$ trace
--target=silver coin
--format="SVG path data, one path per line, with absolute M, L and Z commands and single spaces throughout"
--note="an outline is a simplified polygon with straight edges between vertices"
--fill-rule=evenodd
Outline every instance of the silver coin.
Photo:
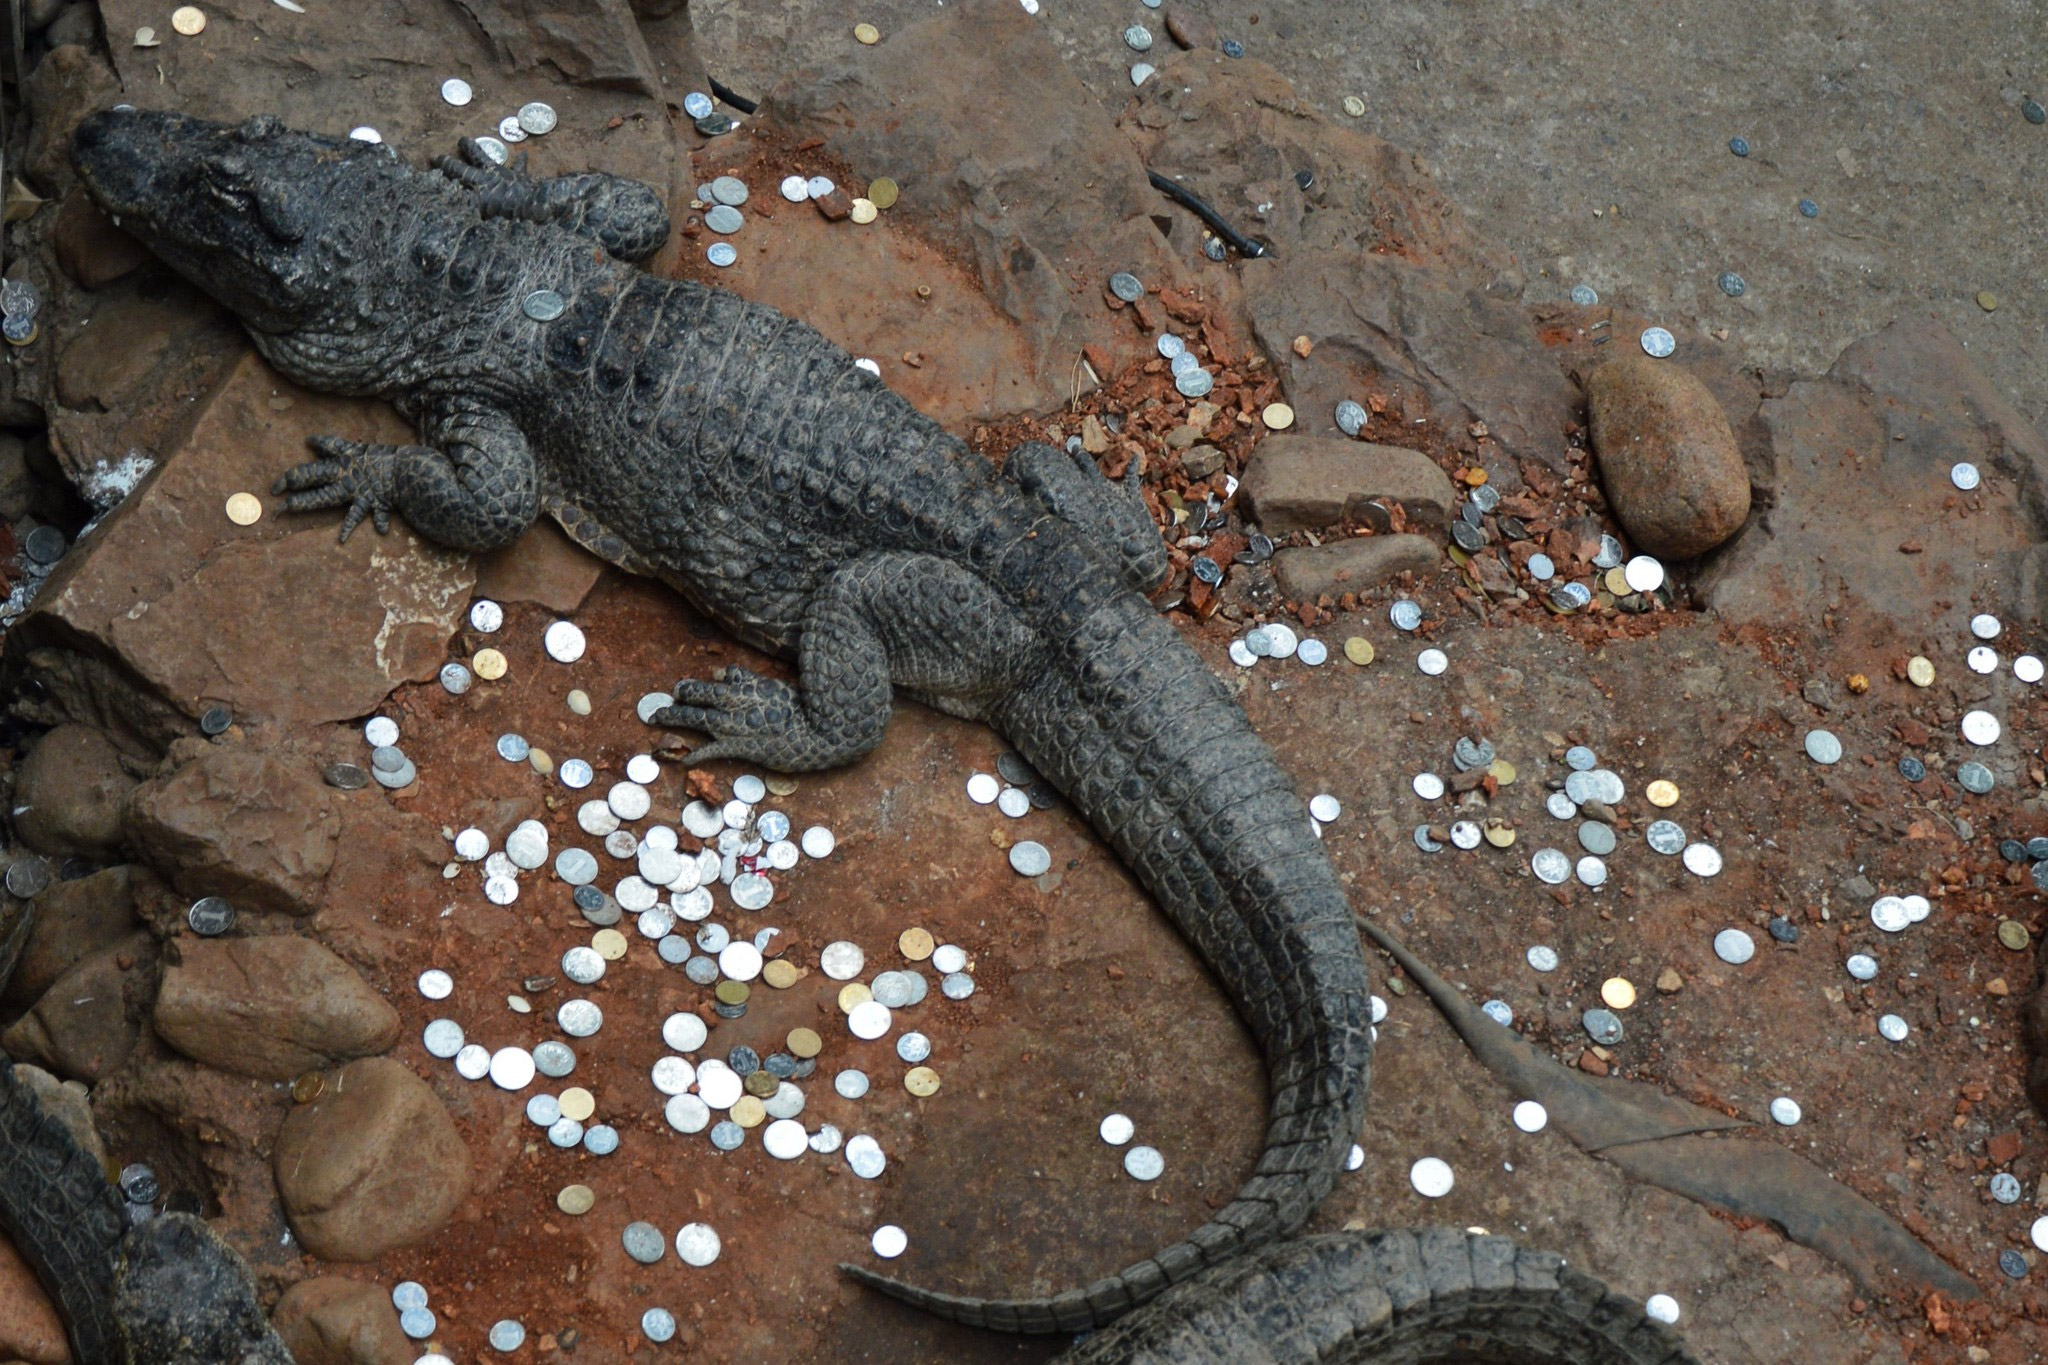
M 1755 940 L 1745 931 L 1735 928 L 1728 928 L 1717 933 L 1713 941 L 1714 952 L 1724 961 L 1732 965 L 1741 965 L 1751 961 L 1755 954 Z
M 519 124 L 517 115 L 506 115 L 497 126 L 498 136 L 509 145 L 525 141 L 529 135 Z
M 710 891 L 702 886 L 685 893 L 679 893 L 672 898 L 672 905 L 679 919 L 691 922 L 702 921 L 712 912 L 713 904 Z
M 1505 1002 L 1497 999 L 1491 999 L 1482 1004 L 1482 1012 L 1497 1023 L 1504 1027 L 1511 1026 L 1513 1022 L 1513 1011 Z
M 718 1151 L 733 1151 L 744 1145 L 747 1130 L 731 1120 L 723 1120 L 713 1125 L 709 1135 L 710 1142 Z
M 1175 389 L 1184 396 L 1198 399 L 1208 394 L 1213 388 L 1213 377 L 1209 371 L 1200 368 L 1175 376 Z
M 1960 727 L 1963 738 L 1975 746 L 1988 746 L 1997 742 L 2001 734 L 2001 725 L 1997 718 L 1988 712 L 1981 710 L 1972 710 L 1963 716 Z
M 1995 786 L 1995 776 L 1990 768 L 1975 760 L 1962 763 L 1957 770 L 1957 782 L 1967 791 L 1975 795 L 1987 795 Z
M 574 1070 L 576 1063 L 575 1053 L 567 1045 L 555 1040 L 548 1040 L 537 1044 L 531 1051 L 536 1070 L 542 1075 L 551 1078 L 560 1078 L 569 1074 Z
M 1598 302 L 1598 292 L 1590 286 L 1583 284 L 1572 286 L 1570 293 L 1570 298 L 1575 305 L 1583 307 L 1595 306 Z
M 596 1156 L 607 1156 L 615 1152 L 619 1145 L 619 1136 L 614 1128 L 605 1124 L 595 1124 L 586 1128 L 582 1144 L 585 1150 Z
M 932 1050 L 930 1039 L 921 1032 L 909 1032 L 900 1036 L 897 1043 L 897 1054 L 902 1061 L 914 1065 L 922 1063 L 930 1057 Z
M 1611 827 L 1603 822 L 1589 820 L 1580 825 L 1577 832 L 1580 843 L 1586 852 L 1602 857 L 1613 854 L 1616 844 L 1616 837 Z
M 965 949 L 955 944 L 942 944 L 934 950 L 931 959 L 933 969 L 944 975 L 966 970 L 968 959 Z
M 752 803 L 736 798 L 725 803 L 721 809 L 722 824 L 728 829 L 736 831 L 744 828 L 752 818 Z
M 1158 1179 L 1164 1172 L 1164 1158 L 1154 1147 L 1138 1145 L 1129 1148 L 1125 1153 L 1123 1163 L 1126 1173 L 1136 1180 L 1148 1182 Z
M 1265 627 L 1256 627 L 1246 633 L 1244 643 L 1247 651 L 1255 658 L 1270 657 L 1273 651 L 1272 637 Z
M 1670 331 L 1662 327 L 1654 326 L 1643 330 L 1639 341 L 1644 352 L 1654 358 L 1667 358 L 1675 352 L 1675 339 Z
M 1595 783 L 1591 773 L 1586 771 L 1573 771 L 1566 776 L 1563 793 L 1576 806 L 1597 799 L 1594 790 Z
M 1305 639 L 1299 643 L 1295 655 L 1303 664 L 1313 667 L 1320 666 L 1328 660 L 1328 648 L 1322 641 L 1313 639 Z
M 893 1010 L 906 1006 L 910 1001 L 912 988 L 907 973 L 896 971 L 885 971 L 874 978 L 870 985 L 873 1000 Z
M 431 1000 L 439 1000 L 447 998 L 453 991 L 453 980 L 448 972 L 438 969 L 430 969 L 421 973 L 416 982 L 417 988 L 422 997 Z
M 1897 896 L 1887 895 L 1879 897 L 1873 904 L 1870 913 L 1873 924 L 1885 933 L 1900 933 L 1912 923 L 1905 901 Z
M 380 785 L 392 790 L 401 790 L 411 784 L 417 777 L 416 767 L 410 760 L 406 760 L 400 768 L 394 772 L 386 772 L 373 769 L 371 775 Z
M 519 893 L 519 884 L 514 877 L 507 875 L 488 875 L 485 881 L 484 888 L 486 899 L 496 906 L 508 906 L 517 901 Z
M 732 941 L 730 933 L 724 926 L 713 923 L 701 924 L 695 935 L 695 941 L 699 949 L 714 956 L 723 952 Z
M 1908 1035 L 1910 1030 L 1906 1021 L 1898 1015 L 1889 1013 L 1880 1017 L 1877 1025 L 1880 1035 L 1888 1041 L 1895 1042 L 1903 1041 Z
M 1036 841 L 1025 840 L 1013 845 L 1009 852 L 1009 861 L 1014 870 L 1022 876 L 1035 878 L 1044 874 L 1050 870 L 1052 860 L 1049 851 Z
M 386 744 L 373 749 L 371 756 L 371 763 L 373 772 L 394 773 L 401 770 L 408 761 L 402 751 L 393 745 Z
M 2028 684 L 2040 684 L 2048 671 L 2048 665 L 2044 665 L 2043 659 L 2031 654 L 2024 654 L 2015 658 L 2012 666 L 2014 675 L 2020 682 Z
M 942 979 L 940 985 L 941 992 L 946 998 L 957 1001 L 972 997 L 977 986 L 973 977 L 964 972 L 953 972 L 945 975 Z
M 1560 820 L 1570 820 L 1576 818 L 1578 811 L 1578 805 L 1566 791 L 1556 791 L 1548 794 L 1545 805 L 1548 813 L 1553 817 Z
M 616 859 L 624 860 L 636 858 L 639 843 L 632 831 L 621 828 L 616 828 L 605 837 L 605 848 L 608 855 Z
M 1928 918 L 1931 913 L 1931 903 L 1926 897 L 1916 894 L 1910 894 L 1902 898 L 1907 914 L 1909 922 L 1918 923 Z
M 703 801 L 693 801 L 684 807 L 681 813 L 682 824 L 685 830 L 698 839 L 708 839 L 716 836 L 724 829 L 724 823 L 718 809 Z
M 488 1333 L 488 1341 L 492 1348 L 501 1352 L 510 1352 L 518 1349 L 526 1340 L 526 1333 L 522 1324 L 513 1319 L 503 1319 L 493 1324 Z
M 1621 566 L 1625 557 L 1625 549 L 1621 542 L 1613 536 L 1603 533 L 1600 540 L 1599 547 L 1593 559 L 1595 567 L 1606 570 Z
M 523 737 L 515 733 L 507 733 L 500 736 L 496 742 L 496 749 L 501 758 L 509 762 L 525 762 L 530 753 L 530 745 Z
M 400 737 L 400 731 L 396 722 L 389 717 L 375 716 L 364 725 L 364 739 L 375 749 L 384 749 L 397 744 Z
M 773 884 L 768 878 L 757 873 L 747 872 L 736 876 L 731 884 L 730 893 L 734 903 L 738 908 L 749 911 L 758 911 L 763 909 L 771 902 L 774 892 Z
M 1822 765 L 1833 765 L 1841 760 L 1843 748 L 1839 738 L 1829 731 L 1822 729 L 1812 729 L 1805 734 L 1804 745 L 1806 753 L 1815 762 Z
M 845 1147 L 846 1161 L 856 1175 L 864 1179 L 874 1179 L 879 1177 L 885 1168 L 886 1162 L 885 1154 L 877 1141 L 869 1135 L 860 1134 L 847 1141 Z
M 1559 885 L 1568 880 L 1572 872 L 1572 864 L 1568 855 L 1554 848 L 1545 848 L 1536 851 L 1531 858 L 1531 869 L 1539 880 L 1550 885 Z
M 627 1225 L 622 1234 L 622 1244 L 627 1255 L 637 1262 L 643 1264 L 655 1264 L 661 1260 L 665 1250 L 666 1240 L 653 1224 L 642 1221 L 635 1221 Z
M 1858 953 L 1850 956 L 1846 961 L 1846 969 L 1855 980 L 1866 982 L 1872 980 L 1878 975 L 1879 965 L 1875 959 L 1867 954 Z
M 395 1286 L 391 1292 L 391 1299 L 394 1308 L 401 1312 L 425 1307 L 428 1302 L 428 1293 L 424 1286 L 414 1281 L 404 1281 Z
M 1417 657 L 1417 667 L 1424 674 L 1430 676 L 1439 676 L 1447 670 L 1448 662 L 1446 654 L 1435 647 L 1422 650 Z
M 464 665 L 458 662 L 449 662 L 442 667 L 439 674 L 439 680 L 445 691 L 452 695 L 463 695 L 472 688 L 474 680 L 471 671 Z
M 1342 400 L 1335 407 L 1335 423 L 1346 436 L 1357 437 L 1367 424 L 1368 416 L 1366 409 L 1362 405 L 1350 400 Z
M 1469 851 L 1477 847 L 1483 838 L 1483 833 L 1477 823 L 1467 820 L 1460 820 L 1452 824 L 1449 831 L 1450 842 L 1460 850 Z
M 676 1131 L 689 1134 L 702 1132 L 711 1125 L 711 1109 L 699 1096 L 685 1093 L 675 1093 L 664 1103 L 664 1121 Z
M 793 1160 L 808 1149 L 808 1136 L 800 1124 L 791 1119 L 783 1118 L 769 1123 L 763 1133 L 763 1146 L 770 1156 L 783 1160 Z
M 712 97 L 704 92 L 692 91 L 685 94 L 683 104 L 686 112 L 693 120 L 710 116 L 715 108 Z
M 1141 52 L 1147 51 L 1153 46 L 1154 38 L 1150 31 L 1142 25 L 1134 24 L 1127 27 L 1123 32 L 1123 38 L 1127 46 L 1133 50 Z
M 1665 570 L 1659 561 L 1649 555 L 1637 555 L 1629 560 L 1623 567 L 1624 576 L 1630 589 L 1637 593 L 1652 593 L 1662 586 L 1665 580 Z
M 1970 619 L 1969 628 L 1973 636 L 1982 640 L 1996 639 L 2001 633 L 2003 625 L 1996 616 L 1988 613 L 1977 613 Z
M 1682 827 L 1670 820 L 1661 819 L 1651 823 L 1645 833 L 1646 841 L 1653 851 L 1668 856 L 1680 853 L 1685 845 L 1685 835 Z
M 1992 1176 L 1989 1183 L 1989 1192 L 1998 1203 L 2010 1205 L 2017 1202 L 2022 1195 L 2022 1188 L 2018 1179 L 2009 1172 L 1999 1172 Z M 1904 1021 L 1900 1020 L 1901 1031 L 1899 1037 L 1904 1037 Z M 1886 1016 L 1885 1019 L 1896 1019 L 1896 1016 Z
M 1622 1041 L 1624 1034 L 1622 1022 L 1616 1014 L 1604 1007 L 1586 1010 L 1582 1017 L 1582 1026 L 1593 1041 L 1603 1046 L 1614 1046 Z
M 1773 1120 L 1783 1126 L 1793 1126 L 1801 1122 L 1802 1112 L 1800 1106 L 1792 1099 L 1782 1096 L 1772 1100 L 1769 1106 L 1769 1112 Z
M 729 176 L 721 176 L 712 180 L 709 187 L 711 197 L 717 204 L 738 207 L 746 203 L 749 197 L 749 190 L 745 183 L 737 177 Z
M 1428 824 L 1422 824 L 1415 827 L 1413 834 L 1413 838 L 1418 848 L 1427 853 L 1436 853 L 1442 850 L 1443 845 L 1433 837 Z
M 849 981 L 858 976 L 865 965 L 865 955 L 859 946 L 849 941 L 841 940 L 827 944 L 821 951 L 820 960 L 821 969 L 828 978 L 837 981 Z
M 1980 485 L 1981 475 L 1976 466 L 1968 462 L 1959 462 L 1952 466 L 1950 473 L 1951 481 L 1956 488 L 1963 491 L 1973 491 Z
M 740 231 L 744 225 L 744 216 L 737 208 L 723 204 L 714 206 L 704 214 L 704 225 L 716 233 L 727 235 Z
M 1396 628 L 1405 632 L 1414 630 L 1420 625 L 1423 615 L 1421 607 L 1414 601 L 1407 599 L 1399 599 L 1391 605 L 1389 613 L 1391 622 Z
M 834 181 L 828 177 L 820 175 L 809 176 L 806 183 L 809 196 L 813 199 L 822 199 L 832 194 L 837 187 Z
M 497 165 L 505 165 L 509 160 L 509 150 L 505 142 L 496 137 L 485 135 L 475 139 L 479 148 L 490 161 Z
M 1548 581 L 1555 576 L 1556 570 L 1553 561 L 1546 555 L 1539 553 L 1531 555 L 1526 567 L 1532 578 L 1540 582 Z
M 1999 664 L 1998 656 L 1995 650 L 1986 645 L 1978 645 L 1969 650 L 1966 656 L 1966 664 L 1972 672 L 1982 675 L 1988 675 L 1997 671 Z
M 603 839 L 620 829 L 620 821 L 605 801 L 594 799 L 583 803 L 577 810 L 577 825 L 586 833 Z
M 1411 1186 L 1420 1194 L 1427 1198 L 1439 1198 L 1449 1193 L 1454 1183 L 1453 1173 L 1447 1162 L 1435 1157 L 1425 1157 L 1412 1164 L 1410 1175 Z
M 1202 368 L 1198 357 L 1191 352 L 1184 351 L 1173 357 L 1170 363 L 1170 372 L 1176 376 L 1191 373 Z
M 871 999 L 857 1004 L 847 1015 L 848 1030 L 856 1037 L 868 1041 L 878 1040 L 886 1034 L 893 1023 L 891 1011 L 877 1000 Z
M 469 83 L 460 78 L 451 77 L 444 80 L 440 89 L 441 96 L 446 103 L 455 107 L 467 106 L 473 100 L 473 91 Z
M 1525 956 L 1528 963 L 1535 971 L 1546 973 L 1555 971 L 1559 965 L 1559 957 L 1555 950 L 1545 945 L 1536 945 L 1528 949 Z
M 557 112 L 546 103 L 535 101 L 522 105 L 517 114 L 519 126 L 530 135 L 541 136 L 553 131 L 557 124 Z
M 1563 612 L 1575 612 L 1587 607 L 1592 602 L 1592 591 L 1586 585 L 1575 582 L 1559 583 L 1551 590 L 1550 601 Z
M 507 835 L 505 853 L 514 866 L 523 871 L 535 870 L 546 864 L 548 852 L 548 839 L 545 827 L 528 820 Z
M 525 1115 L 531 1123 L 543 1128 L 549 1127 L 561 1117 L 560 1105 L 556 1096 L 542 1092 L 530 1096 L 525 1107 Z
M 788 1080 L 778 1082 L 777 1090 L 763 1101 L 764 1109 L 772 1119 L 793 1119 L 802 1113 L 806 1105 L 804 1092 Z
M 572 790 L 581 790 L 588 787 L 594 779 L 594 770 L 591 764 L 580 758 L 571 758 L 563 762 L 558 769 L 558 777 L 564 786 Z
M 1186 343 L 1179 337 L 1171 333 L 1164 333 L 1157 339 L 1156 346 L 1159 355 L 1170 360 L 1187 350 Z
M 621 821 L 631 822 L 640 820 L 648 815 L 652 807 L 652 798 L 647 789 L 639 784 L 627 780 L 613 784 L 606 794 L 606 802 Z
M 1030 798 L 1022 789 L 1014 787 L 1005 787 L 999 792 L 996 803 L 1001 813 L 1011 818 L 1021 818 L 1031 810 Z
M 1341 805 L 1335 797 L 1327 793 L 1319 793 L 1310 799 L 1308 806 L 1311 816 L 1325 824 L 1335 821 L 1341 815 Z
M 756 821 L 756 830 L 763 842 L 770 843 L 785 840 L 789 834 L 791 826 L 787 815 L 777 810 L 770 810 L 761 813 Z
M 798 846 L 785 838 L 769 844 L 764 853 L 770 867 L 776 870 L 788 870 L 796 866 L 800 856 Z
M 1575 874 L 1580 882 L 1589 887 L 1596 888 L 1604 884 L 1608 876 L 1608 871 L 1604 862 L 1601 858 L 1589 854 L 1580 858 L 1575 865 Z
M 429 1055 L 445 1060 L 453 1058 L 464 1046 L 464 1035 L 461 1026 L 453 1020 L 444 1018 L 431 1021 L 423 1031 L 423 1044 Z
M 188 925 L 195 934 L 204 937 L 219 936 L 234 925 L 235 911 L 231 903 L 219 896 L 206 896 L 195 901 L 188 907 L 187 918 Z
M 779 190 L 784 199 L 793 203 L 804 202 L 810 197 L 806 178 L 798 175 L 789 175 L 780 182 Z
M 1127 272 L 1116 272 L 1109 277 L 1108 288 L 1115 297 L 1126 303 L 1134 303 L 1144 295 L 1144 286 L 1136 276 Z
M 845 1069 L 836 1074 L 834 1081 L 835 1091 L 843 1098 L 851 1100 L 861 1098 L 868 1093 L 870 1086 L 869 1079 L 864 1072 L 854 1069 Z
M 416 1307 L 403 1310 L 399 1316 L 399 1323 L 402 1331 L 406 1336 L 415 1340 L 423 1340 L 431 1337 L 437 1328 L 436 1315 L 427 1307 Z
M 595 1003 L 584 999 L 573 999 L 563 1003 L 557 1010 L 557 1023 L 564 1033 L 575 1038 L 591 1037 L 601 1029 L 603 1021 L 602 1011 Z
M 566 309 L 565 300 L 559 292 L 551 289 L 541 289 L 530 292 L 522 302 L 522 311 L 531 319 L 544 322 L 558 319 Z
M 576 985 L 593 985 L 605 975 L 606 961 L 595 949 L 581 944 L 567 949 L 561 960 L 561 973 Z
M 489 1074 L 490 1051 L 477 1044 L 466 1044 L 455 1054 L 454 1065 L 457 1073 L 466 1080 L 479 1081 Z
M 1283 623 L 1276 622 L 1264 627 L 1270 646 L 1270 656 L 1277 659 L 1285 659 L 1294 656 L 1298 649 L 1299 639 L 1295 632 Z
M 821 1125 L 818 1131 L 810 1136 L 809 1145 L 813 1152 L 828 1155 L 840 1149 L 842 1142 L 841 1130 L 835 1125 L 828 1123 Z
M 1707 879 L 1716 875 L 1722 870 L 1723 862 L 1720 852 L 1712 846 L 1704 843 L 1694 843 L 1686 846 L 1681 855 L 1685 867 L 1697 876 Z
M 563 663 L 573 663 L 581 659 L 585 653 L 587 641 L 583 631 L 570 621 L 558 620 L 547 626 L 543 636 L 544 651 L 555 661 Z

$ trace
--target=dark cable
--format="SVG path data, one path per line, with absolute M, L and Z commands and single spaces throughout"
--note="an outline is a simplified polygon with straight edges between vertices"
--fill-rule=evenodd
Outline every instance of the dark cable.
M 1152 185 L 1193 212 L 1233 249 L 1246 258 L 1259 258 L 1271 254 L 1271 247 L 1266 243 L 1246 237 L 1233 229 L 1217 210 L 1191 191 L 1173 180 L 1155 171 L 1147 171 Z
M 725 86 L 715 78 L 710 78 L 711 90 L 714 97 L 742 113 L 750 115 L 756 112 L 759 103 L 739 95 Z

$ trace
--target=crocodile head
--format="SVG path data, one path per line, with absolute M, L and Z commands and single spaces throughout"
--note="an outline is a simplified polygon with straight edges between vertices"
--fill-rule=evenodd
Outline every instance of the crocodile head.
M 275 117 L 255 117 L 233 126 L 171 112 L 123 109 L 97 112 L 80 122 L 72 141 L 72 160 L 88 191 L 101 208 L 167 263 L 259 331 L 286 331 L 318 315 L 338 280 L 319 230 L 328 204 L 371 159 L 390 160 L 385 149 L 368 143 L 319 137 L 286 129 Z

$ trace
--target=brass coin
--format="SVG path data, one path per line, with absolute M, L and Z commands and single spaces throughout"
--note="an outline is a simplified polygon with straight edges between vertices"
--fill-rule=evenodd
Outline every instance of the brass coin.
M 2011 951 L 2023 951 L 2030 943 L 2030 933 L 2026 926 L 2017 921 L 2008 919 L 2000 922 L 1997 931 L 1997 936 L 2002 945 Z
M 744 1079 L 743 1086 L 748 1094 L 764 1099 L 775 1094 L 779 1084 L 778 1078 L 764 1068 L 748 1074 Z
M 1342 104 L 1344 112 L 1349 116 L 1355 118 L 1362 117 L 1367 110 L 1364 101 L 1356 95 L 1344 97 Z
M 590 945 L 606 962 L 621 960 L 626 954 L 629 941 L 616 929 L 606 928 L 596 931 L 592 936 Z
M 1607 591 L 1617 598 L 1627 597 L 1633 593 L 1633 589 L 1629 585 L 1623 568 L 1618 566 L 1607 571 L 1602 581 Z
M 571 1216 L 579 1216 L 588 1212 L 594 1205 L 594 1194 L 590 1187 L 580 1184 L 571 1184 L 562 1188 L 557 1197 L 557 1206 L 562 1212 Z
M 1616 977 L 1605 980 L 1601 987 L 1601 998 L 1608 1007 L 1615 1010 L 1623 1010 L 1632 1006 L 1636 999 L 1636 988 L 1625 978 Z
M 883 177 L 870 181 L 866 198 L 879 210 L 887 210 L 894 206 L 898 200 L 900 192 L 899 186 L 892 178 Z
M 174 10 L 171 16 L 171 24 L 175 31 L 184 36 L 195 36 L 205 29 L 208 17 L 197 6 L 183 6 Z
M 1650 782 L 1645 789 L 1646 798 L 1654 807 L 1667 808 L 1673 805 L 1679 800 L 1680 792 L 1675 784 L 1665 779 L 1658 779 Z
M 1261 413 L 1261 419 L 1265 426 L 1272 430 L 1284 430 L 1291 426 L 1295 419 L 1294 411 L 1288 404 L 1275 402 L 1266 406 Z
M 838 1005 L 842 1012 L 850 1014 L 855 1007 L 872 999 L 872 992 L 866 984 L 854 980 L 843 986 L 838 995 Z
M 818 1056 L 822 1049 L 822 1040 L 820 1035 L 815 1031 L 806 1027 L 800 1027 L 790 1031 L 786 1038 L 786 1045 L 790 1053 L 797 1058 L 806 1059 Z
M 247 526 L 255 524 L 262 517 L 263 509 L 261 501 L 254 495 L 244 492 L 239 492 L 232 495 L 226 500 L 225 511 L 228 518 L 234 525 Z
M 741 1127 L 750 1129 L 758 1126 L 765 1120 L 766 1114 L 761 1098 L 748 1093 L 736 1100 L 730 1108 L 729 1115 L 732 1121 Z
M 729 979 L 720 981 L 715 988 L 715 996 L 722 1004 L 737 1005 L 746 1003 L 751 996 L 751 989 L 748 983 Z
M 904 1080 L 905 1088 L 914 1095 L 924 1097 L 934 1094 L 940 1087 L 940 1077 L 934 1070 L 925 1066 L 918 1066 L 906 1073 Z
M 798 790 L 799 784 L 795 779 L 779 775 L 767 778 L 765 784 L 771 793 L 780 797 L 785 797 L 793 794 Z
M 1500 786 L 1508 786 L 1514 783 L 1518 775 L 1518 769 L 1508 760 L 1496 758 L 1488 767 L 1488 772 Z
M 1516 842 L 1517 832 L 1511 827 L 1496 820 L 1489 820 L 1482 827 L 1482 833 L 1487 843 L 1496 848 L 1509 848 Z
M 874 222 L 878 215 L 877 206 L 869 199 L 862 197 L 852 200 L 850 212 L 851 221 L 858 225 L 865 225 Z
M 576 1085 L 565 1090 L 559 1095 L 558 1104 L 561 1116 L 580 1123 L 590 1118 L 594 1111 L 594 1097 L 588 1089 Z
M 496 649 L 487 647 L 481 650 L 473 657 L 471 667 L 476 676 L 488 681 L 493 681 L 503 677 L 509 666 L 504 655 Z
M 1345 642 L 1344 651 L 1347 659 L 1358 666 L 1368 666 L 1374 661 L 1375 651 L 1371 642 L 1363 637 L 1351 637 Z
M 323 1073 L 315 1071 L 300 1074 L 292 1083 L 291 1091 L 294 1101 L 300 1104 L 308 1104 L 321 1097 L 326 1088 L 326 1081 Z
M 923 961 L 930 958 L 935 948 L 934 937 L 922 927 L 914 927 L 904 931 L 899 937 L 899 950 L 906 959 L 913 961 Z
M 763 969 L 763 978 L 770 987 L 780 990 L 788 988 L 796 983 L 803 975 L 802 969 L 786 959 L 776 958 L 766 963 Z
M 1998 297 L 1990 291 L 1981 291 L 1976 294 L 1975 299 L 1980 308 L 1987 312 L 1994 311 L 1998 305 Z
M 854 27 L 853 34 L 857 41 L 864 45 L 873 45 L 879 41 L 880 33 L 874 25 L 864 22 L 858 24 Z
M 1908 661 L 1907 672 L 1909 680 L 1915 685 L 1921 687 L 1930 686 L 1935 679 L 1935 669 L 1931 662 L 1923 656 L 1915 656 Z

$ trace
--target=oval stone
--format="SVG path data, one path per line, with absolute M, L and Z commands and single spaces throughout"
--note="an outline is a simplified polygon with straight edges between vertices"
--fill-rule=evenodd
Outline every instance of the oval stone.
M 1668 560 L 1692 558 L 1726 541 L 1742 527 L 1750 509 L 1751 491 L 1747 470 L 1721 405 L 1702 381 L 1677 365 L 1643 356 L 1623 356 L 1601 365 L 1587 384 L 1593 443 L 1606 495 L 1620 521 L 1641 550 Z

